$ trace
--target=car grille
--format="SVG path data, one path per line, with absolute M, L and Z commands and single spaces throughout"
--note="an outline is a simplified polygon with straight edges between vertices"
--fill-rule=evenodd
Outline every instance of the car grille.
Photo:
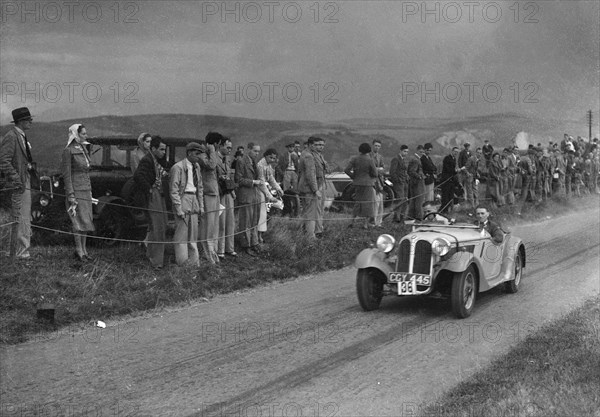
M 422 274 L 430 274 L 431 270 L 431 263 L 432 253 L 431 244 L 425 240 L 421 240 L 416 242 L 414 249 L 411 249 L 411 244 L 409 239 L 406 239 L 400 242 L 396 271 L 401 272 L 410 272 Z M 414 251 L 414 258 L 412 272 L 410 269 L 411 251 Z
M 431 256 L 432 252 L 431 248 L 431 244 L 427 241 L 421 240 L 416 243 L 415 252 L 414 262 L 413 267 L 413 273 L 430 274 Z
M 400 243 L 398 259 L 398 263 L 396 271 L 401 272 L 409 272 L 410 252 L 410 243 L 408 240 L 404 240 Z

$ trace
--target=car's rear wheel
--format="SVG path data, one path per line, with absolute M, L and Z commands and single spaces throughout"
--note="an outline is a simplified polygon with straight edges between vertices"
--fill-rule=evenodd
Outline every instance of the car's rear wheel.
M 510 293 L 514 293 L 518 292 L 523 272 L 521 255 L 519 251 L 515 254 L 514 267 L 514 280 L 509 281 L 505 283 L 505 288 L 506 292 Z
M 470 316 L 473 310 L 475 304 L 477 288 L 476 278 L 476 274 L 473 267 L 469 266 L 466 270 L 461 273 L 456 273 L 453 278 L 451 294 L 451 298 L 452 312 L 459 318 L 465 318 Z
M 371 311 L 379 308 L 383 294 L 384 279 L 374 270 L 368 268 L 366 269 L 359 269 L 357 273 L 357 280 L 356 282 L 358 299 L 361 306 L 365 311 Z
M 119 244 L 119 240 L 123 239 L 125 236 L 127 217 L 120 210 L 110 207 L 104 210 L 96 222 L 96 235 L 104 239 L 97 239 L 99 245 L 111 247 Z

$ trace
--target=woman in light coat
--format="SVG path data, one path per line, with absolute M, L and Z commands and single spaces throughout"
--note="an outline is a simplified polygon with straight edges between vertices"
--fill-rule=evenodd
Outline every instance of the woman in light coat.
M 88 261 L 92 260 L 87 251 L 86 244 L 87 232 L 93 232 L 95 229 L 93 221 L 92 204 L 92 192 L 89 174 L 90 164 L 90 158 L 86 147 L 87 130 L 83 124 L 74 124 L 69 129 L 69 135 L 67 145 L 63 151 L 61 165 L 65 188 L 66 206 L 73 228 L 75 244 L 75 257 L 81 261 Z

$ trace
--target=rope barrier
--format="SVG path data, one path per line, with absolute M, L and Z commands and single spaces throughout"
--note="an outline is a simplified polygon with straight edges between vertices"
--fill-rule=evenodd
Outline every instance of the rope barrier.
M 18 221 L 14 221 L 0 225 L 0 228 L 7 226 L 8 226 L 18 223 Z

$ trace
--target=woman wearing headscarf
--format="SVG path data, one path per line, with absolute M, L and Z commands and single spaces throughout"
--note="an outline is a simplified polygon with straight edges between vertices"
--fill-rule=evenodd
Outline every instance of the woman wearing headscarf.
M 85 126 L 81 124 L 74 124 L 69 129 L 68 142 L 62 154 L 61 168 L 65 186 L 66 206 L 73 228 L 76 252 L 75 257 L 81 261 L 89 261 L 93 259 L 87 254 L 86 243 L 87 233 L 96 230 L 93 223 L 91 181 L 89 176 L 90 158 L 86 148 L 87 140 L 87 132 Z
M 364 223 L 363 228 L 368 229 L 370 220 L 374 217 L 375 188 L 374 187 L 375 181 L 378 177 L 378 172 L 374 162 L 370 155 L 371 147 L 368 143 L 362 143 L 359 147 L 359 155 L 353 157 L 349 162 L 344 172 L 353 180 L 353 184 L 355 191 L 355 204 L 353 214 L 353 224 L 357 217 L 364 218 Z
M 137 140 L 138 146 L 132 153 L 131 164 L 131 170 L 134 174 L 141 160 L 149 151 L 150 153 L 151 136 L 148 132 L 144 132 L 139 135 Z

